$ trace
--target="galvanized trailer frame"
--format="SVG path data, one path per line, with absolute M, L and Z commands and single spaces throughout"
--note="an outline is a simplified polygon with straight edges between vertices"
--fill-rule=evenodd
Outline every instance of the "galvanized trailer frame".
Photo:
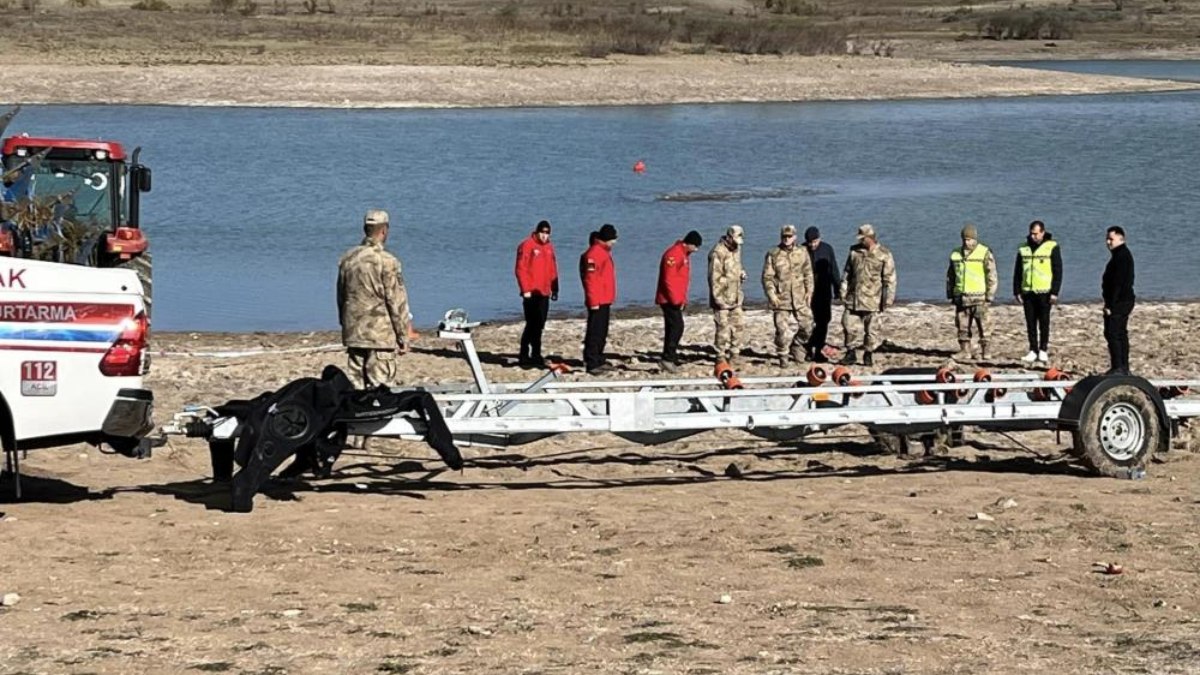
M 1115 476 L 1143 468 L 1151 452 L 1166 450 L 1181 425 L 1200 414 L 1200 398 L 1189 393 L 1200 388 L 1200 380 L 1182 379 L 1150 381 L 1134 376 L 1097 376 L 1049 381 L 1039 372 L 988 373 L 987 381 L 947 381 L 934 369 L 900 369 L 855 377 L 843 372 L 738 379 L 732 371 L 719 368 L 717 379 L 567 380 L 554 368 L 531 383 L 496 383 L 488 380 L 474 345 L 471 324 L 462 314 L 450 312 L 440 328 L 439 337 L 458 342 L 474 376 L 471 383 L 427 387 L 456 445 L 498 447 L 518 445 L 565 433 L 608 432 L 638 444 L 659 444 L 716 429 L 742 429 L 767 440 L 784 441 L 851 424 L 863 425 L 884 445 L 901 452 L 922 453 L 965 426 L 999 430 L 1051 429 L 1069 432 L 1074 440 L 1071 451 L 1098 474 Z M 244 421 L 201 406 L 180 412 L 162 433 L 201 436 L 227 453 L 242 431 Z M 405 412 L 370 421 L 339 422 L 337 435 L 427 440 L 431 428 L 426 415 Z M 328 429 L 316 429 L 284 401 L 276 404 L 269 413 L 289 421 L 281 437 L 294 439 L 296 447 Z

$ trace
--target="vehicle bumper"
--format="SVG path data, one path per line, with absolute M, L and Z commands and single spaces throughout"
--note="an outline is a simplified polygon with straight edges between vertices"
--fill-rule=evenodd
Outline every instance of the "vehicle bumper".
M 141 438 L 154 429 L 152 418 L 153 408 L 153 392 L 143 389 L 120 389 L 102 425 L 102 431 L 105 435 L 120 438 Z

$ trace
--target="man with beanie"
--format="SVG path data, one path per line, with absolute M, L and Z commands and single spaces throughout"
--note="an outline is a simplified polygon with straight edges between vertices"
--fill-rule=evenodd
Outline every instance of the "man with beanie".
M 741 246 L 744 242 L 744 229 L 737 224 L 730 226 L 710 252 L 708 262 L 708 276 L 710 307 L 714 311 L 715 333 L 714 343 L 718 361 L 724 361 L 732 365 L 739 353 L 743 327 L 744 283 L 746 276 L 742 263 Z
M 364 237 L 360 245 L 349 250 L 338 260 L 337 301 L 343 344 L 348 350 L 349 373 L 355 384 L 368 388 L 397 385 L 397 353 L 407 352 L 410 323 L 408 300 L 399 260 L 385 249 L 389 231 L 389 215 L 385 210 L 373 209 L 366 212 L 363 225 Z
M 617 230 L 612 224 L 605 224 L 595 233 L 590 246 L 581 258 L 580 269 L 587 313 L 587 319 L 583 355 L 586 370 L 590 374 L 599 374 L 610 370 L 604 358 L 604 351 L 608 336 L 611 306 L 615 300 L 616 292 L 615 268 L 610 252 L 617 239 Z
M 1102 279 L 1102 289 L 1104 324 L 1104 334 L 1109 350 L 1111 367 L 1107 374 L 1114 375 L 1130 375 L 1129 356 L 1130 349 L 1127 328 L 1129 318 L 1135 304 L 1134 283 L 1135 276 L 1134 259 L 1126 244 L 1125 230 L 1118 226 L 1113 226 L 1106 230 L 1106 245 L 1110 251 L 1110 260 L 1107 264 Z
M 832 246 L 822 241 L 820 232 L 816 226 L 807 227 L 804 235 L 806 248 L 810 256 L 814 275 L 814 287 L 811 303 L 814 325 L 806 350 L 808 357 L 821 364 L 827 361 L 823 351 L 827 343 L 828 329 L 831 319 L 833 297 L 840 297 L 841 278 L 835 252 Z
M 806 249 L 796 246 L 797 233 L 794 225 L 787 224 L 781 228 L 780 243 L 767 252 L 762 273 L 762 285 L 774 323 L 774 339 L 779 368 L 786 367 L 789 361 L 801 362 L 812 356 L 806 348 L 811 337 L 812 317 L 810 305 L 814 282 L 814 277 L 810 255 Z M 797 324 L 796 330 L 792 333 L 790 324 L 794 319 Z
M 863 348 L 863 365 L 873 365 L 873 354 L 882 343 L 877 315 L 894 304 L 897 281 L 894 259 L 890 251 L 879 242 L 874 227 L 870 224 L 863 224 L 858 228 L 857 243 L 851 247 L 843 273 L 840 292 L 845 304 L 842 320 L 846 351 L 843 363 L 850 365 L 857 363 L 856 349 Z
M 998 288 L 998 275 L 994 256 L 988 248 L 979 242 L 977 228 L 972 224 L 967 224 L 961 231 L 962 245 L 951 252 L 947 274 L 946 295 L 955 305 L 955 320 L 959 350 L 955 357 L 959 362 L 972 359 L 971 343 L 974 333 L 978 332 L 978 359 L 987 359 L 990 328 L 988 310 Z
M 548 315 L 549 303 L 558 299 L 559 281 L 554 247 L 550 240 L 552 227 L 548 221 L 542 220 L 537 225 L 533 233 L 519 244 L 516 255 L 515 274 L 522 299 L 525 327 L 520 339 L 519 366 L 529 368 L 544 368 L 545 364 L 541 351 L 542 336 Z
M 664 344 L 662 354 L 662 367 L 669 371 L 676 371 L 679 364 L 678 347 L 684 328 L 683 310 L 686 306 L 690 281 L 690 255 L 702 246 L 702 236 L 695 230 L 688 232 L 682 240 L 678 240 L 664 252 L 660 261 L 655 303 L 661 307 L 664 319 Z
M 1036 362 L 1042 366 L 1048 366 L 1049 360 L 1048 350 L 1051 307 L 1057 302 L 1062 282 L 1062 262 L 1060 249 L 1041 220 L 1035 220 L 1029 226 L 1027 241 L 1018 249 L 1013 276 L 1013 292 L 1016 299 L 1023 305 L 1029 349 L 1022 361 L 1030 366 Z

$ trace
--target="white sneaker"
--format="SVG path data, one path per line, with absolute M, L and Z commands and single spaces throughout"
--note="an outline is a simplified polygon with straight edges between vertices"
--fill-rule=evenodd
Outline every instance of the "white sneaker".
M 1044 364 L 1048 364 L 1049 360 L 1048 352 L 1043 350 L 1044 351 L 1039 351 L 1037 355 L 1037 359 L 1040 363 Z
M 1038 360 L 1038 353 L 1031 350 L 1022 358 L 1022 362 L 1031 364 Z

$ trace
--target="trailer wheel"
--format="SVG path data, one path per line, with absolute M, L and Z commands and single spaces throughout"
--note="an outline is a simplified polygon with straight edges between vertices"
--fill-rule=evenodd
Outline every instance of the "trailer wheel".
M 1159 446 L 1163 432 L 1155 405 L 1146 393 L 1134 386 L 1119 385 L 1104 392 L 1092 401 L 1081 417 L 1079 427 L 1074 436 L 1074 450 L 1084 463 L 1098 474 L 1111 477 L 1125 477 L 1129 469 L 1143 467 L 1147 459 Z
M 904 436 L 900 434 L 875 430 L 871 430 L 870 435 L 874 443 L 879 450 L 886 454 L 902 457 L 908 453 Z
M 116 267 L 135 271 L 142 285 L 146 315 L 149 319 L 152 315 L 153 282 L 152 277 L 153 268 L 152 258 L 150 252 L 145 252 L 121 263 Z

